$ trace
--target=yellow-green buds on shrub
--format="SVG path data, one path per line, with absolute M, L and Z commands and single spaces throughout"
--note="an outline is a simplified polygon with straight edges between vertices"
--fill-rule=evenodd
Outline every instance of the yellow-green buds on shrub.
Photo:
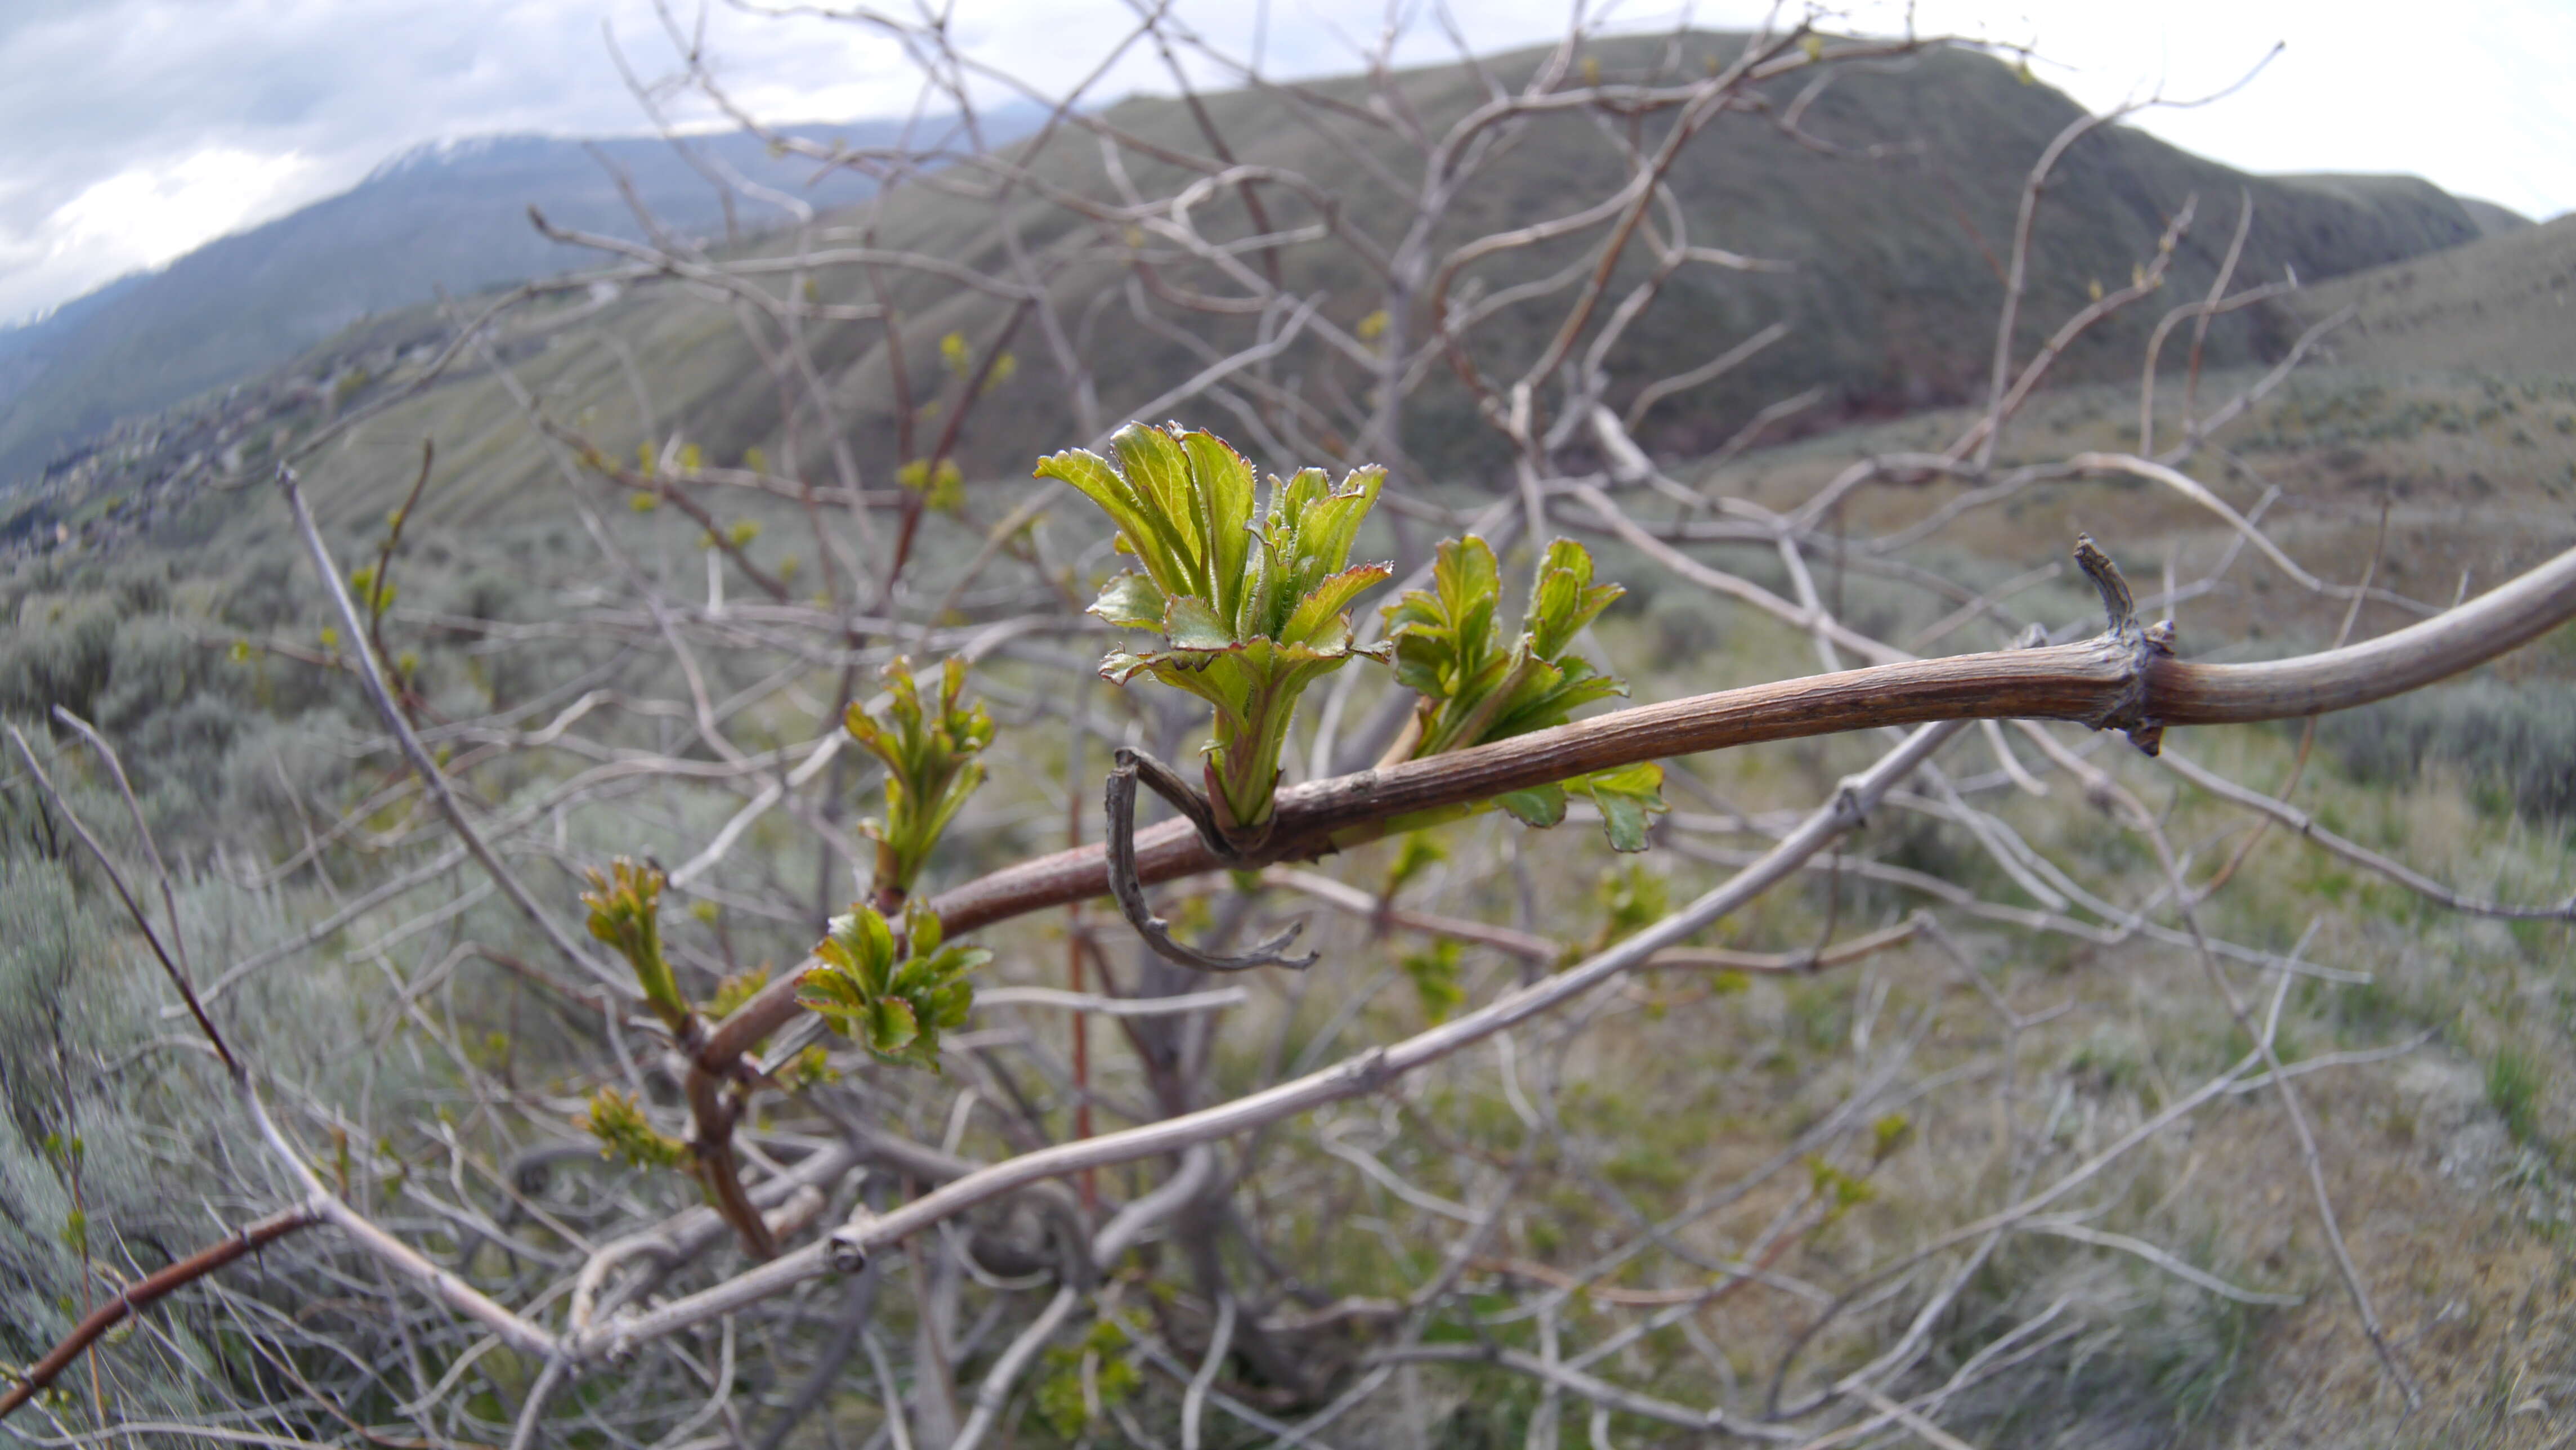
M 990 960 L 992 953 L 983 947 L 944 944 L 939 918 L 918 900 L 907 908 L 900 942 L 880 911 L 861 903 L 831 922 L 826 938 L 813 949 L 822 965 L 807 970 L 800 982 L 799 1002 L 823 1016 L 833 1028 L 886 1062 L 938 1069 L 939 1033 L 964 1024 L 973 1000 L 969 974 Z
M 1208 773 L 1217 808 L 1229 827 L 1251 829 L 1268 823 L 1280 754 L 1299 692 L 1364 651 L 1354 646 L 1348 610 L 1357 597 L 1392 572 L 1386 564 L 1349 565 L 1359 528 L 1378 496 L 1385 471 L 1363 467 L 1333 486 L 1320 468 L 1270 481 L 1270 507 L 1257 526 L 1254 475 L 1249 462 L 1213 434 L 1131 424 L 1112 437 L 1116 463 L 1078 448 L 1042 460 L 1036 473 L 1071 484 L 1101 507 L 1119 529 L 1118 547 L 1143 567 L 1112 579 L 1089 611 L 1120 627 L 1163 634 L 1166 648 L 1142 654 L 1114 652 L 1102 662 L 1101 674 L 1123 685 L 1140 672 L 1201 697 L 1216 709 Z
M 843 719 L 850 735 L 885 765 L 887 808 L 884 819 L 865 821 L 860 829 L 877 844 L 875 891 L 888 907 L 908 894 L 947 825 L 986 776 L 976 758 L 993 737 L 993 725 L 982 704 L 961 704 L 966 662 L 952 658 L 943 668 L 937 701 L 926 704 L 916 686 L 909 658 L 897 657 L 880 671 L 891 698 L 882 712 L 873 715 L 854 702 Z
M 590 909 L 588 928 L 593 937 L 614 947 L 629 962 L 649 1006 L 675 1033 L 683 1030 L 691 1015 L 690 1005 L 680 992 L 662 950 L 658 928 L 658 901 L 665 879 L 659 870 L 621 857 L 612 863 L 610 875 L 588 872 L 594 889 L 580 898 Z
M 634 1097 L 612 1088 L 602 1088 L 592 1094 L 586 1114 L 575 1122 L 602 1143 L 602 1156 L 619 1159 L 639 1168 L 676 1168 L 690 1166 L 692 1156 L 686 1144 L 663 1135 L 654 1129 Z

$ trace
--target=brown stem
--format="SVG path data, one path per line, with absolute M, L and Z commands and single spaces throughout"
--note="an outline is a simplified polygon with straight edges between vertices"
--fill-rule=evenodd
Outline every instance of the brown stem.
M 693 1122 L 692 1152 L 696 1155 L 699 1176 L 712 1206 L 736 1232 L 747 1255 L 760 1262 L 776 1256 L 777 1244 L 760 1210 L 751 1202 L 742 1185 L 738 1163 L 732 1148 L 732 1131 L 741 1108 L 739 1099 L 729 1102 L 722 1096 L 723 1080 L 693 1061 L 687 1077 L 687 1091 Z
M 367 603 L 369 639 L 379 660 L 392 658 L 380 629 L 389 603 L 391 565 L 404 530 L 426 487 L 435 457 L 434 440 L 424 436 L 421 447 L 421 462 L 412 486 L 403 504 L 391 515 L 388 531 L 380 543 Z M 410 680 L 396 678 L 400 700 L 417 725 L 420 700 Z
M 2114 635 L 2074 644 L 1899 662 L 1758 685 L 1621 710 L 1492 744 L 1304 784 L 1278 793 L 1274 832 L 1258 858 L 1263 863 L 1312 858 L 1385 835 L 1394 819 L 1637 762 L 1770 741 L 1950 719 L 2053 719 L 2111 728 L 2257 722 L 2350 708 L 2422 687 L 2503 654 L 2576 616 L 2576 548 L 2485 595 L 2415 625 L 2358 645 L 2260 664 L 2201 665 L 2122 644 Z M 951 935 L 1109 893 L 1106 846 L 1089 845 L 1014 864 L 939 895 L 930 902 Z M 1188 821 L 1175 819 L 1134 833 L 1135 880 L 1148 885 L 1227 868 Z M 768 987 L 720 1026 L 711 1042 L 749 1044 L 793 1019 L 792 974 Z
M 172 943 L 166 946 L 124 880 L 123 875 L 84 821 L 69 806 L 36 759 L 24 736 L 13 725 L 5 728 L 45 799 L 70 825 L 106 875 L 113 889 L 229 1074 L 240 1077 L 244 1070 L 211 1020 L 183 964 L 173 956 L 181 927 L 174 913 L 171 925 Z M 83 732 L 112 762 L 116 758 L 101 736 L 83 724 Z M 123 773 L 120 761 L 115 770 L 121 782 Z M 67 719 L 78 719 L 56 707 Z M 150 848 L 157 861 L 157 847 Z
M 1200 833 L 1198 845 L 1215 853 L 1225 840 L 1200 818 L 1206 808 L 1169 768 L 1142 751 L 1121 747 L 1104 791 L 1108 835 L 1103 847 L 1108 865 L 1108 887 L 1129 923 L 1158 955 L 1198 971 L 1233 972 L 1271 965 L 1302 969 L 1318 960 L 1314 952 L 1294 957 L 1283 954 L 1303 927 L 1297 923 L 1239 956 L 1216 955 L 1186 946 L 1170 936 L 1167 923 L 1152 913 L 1137 876 L 1134 821 L 1135 791 L 1140 778 L 1154 781 L 1158 791 L 1173 799 Z M 1221 859 L 1239 860 L 1229 847 Z
M 233 1238 L 211 1246 L 135 1282 L 89 1314 L 45 1356 L 24 1372 L 21 1384 L 0 1395 L 0 1420 L 7 1417 L 46 1387 L 113 1326 L 158 1299 L 216 1271 L 282 1237 L 318 1221 L 320 1215 L 309 1205 L 286 1210 L 239 1230 Z

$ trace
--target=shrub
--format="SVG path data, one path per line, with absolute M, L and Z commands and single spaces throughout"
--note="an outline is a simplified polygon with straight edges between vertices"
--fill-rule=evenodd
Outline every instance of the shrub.
M 2514 805 L 2526 813 L 2560 820 L 2576 813 L 2576 681 L 2525 681 L 2513 684 L 2483 678 L 2465 684 L 2433 689 L 2322 718 L 2319 735 L 2356 779 L 2372 784 L 2411 781 L 2426 763 L 2449 764 L 2474 779 L 2508 792 Z

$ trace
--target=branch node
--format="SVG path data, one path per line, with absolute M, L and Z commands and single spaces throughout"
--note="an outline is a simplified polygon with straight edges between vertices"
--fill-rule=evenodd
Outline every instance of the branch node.
M 637 1355 L 637 1347 L 632 1336 L 635 1317 L 630 1310 L 618 1314 L 608 1327 L 606 1344 L 601 1352 L 602 1359 L 613 1369 L 622 1371 L 632 1367 Z
M 2075 561 L 2100 594 L 2105 609 L 2110 633 L 2115 637 L 2125 638 L 2135 635 L 2139 630 L 2133 593 L 2116 565 L 2088 534 L 2079 534 L 2073 550 Z
M 2112 560 L 2088 534 L 2079 534 L 2074 551 L 2075 560 L 2102 598 L 2108 626 L 2102 642 L 2125 659 L 2126 673 L 2118 694 L 2104 711 L 2086 722 L 2094 729 L 2120 729 L 2140 751 L 2152 757 L 2160 752 L 2163 722 L 2147 713 L 2150 676 L 2157 659 L 2171 657 L 2176 634 L 2170 619 L 2145 628 L 2139 624 L 2133 592 Z
M 871 1257 L 864 1236 L 874 1228 L 876 1221 L 874 1215 L 857 1215 L 827 1236 L 825 1247 L 826 1258 L 834 1271 L 847 1275 L 862 1272 Z
M 1203 842 L 1218 859 L 1230 866 L 1240 867 L 1254 864 L 1240 852 L 1223 827 L 1214 802 L 1152 753 L 1123 745 L 1114 754 L 1115 768 L 1132 771 L 1136 778 L 1162 797 L 1191 822 Z
M 1194 970 L 1231 973 L 1274 964 L 1302 970 L 1318 960 L 1318 953 L 1289 956 L 1284 951 L 1302 931 L 1302 921 L 1253 947 L 1250 952 L 1237 956 L 1215 955 L 1186 946 L 1171 937 L 1167 922 L 1150 912 L 1138 874 L 1134 842 L 1135 792 L 1141 777 L 1190 818 L 1213 853 L 1229 864 L 1244 864 L 1244 859 L 1224 842 L 1208 804 L 1167 766 L 1143 751 L 1121 747 L 1107 781 L 1103 800 L 1108 823 L 1106 850 L 1109 887 L 1129 923 L 1158 955 Z
M 1387 1055 L 1383 1046 L 1372 1048 L 1357 1059 L 1352 1070 L 1353 1079 L 1363 1091 L 1373 1093 L 1384 1087 L 1395 1075 L 1387 1061 Z
M 1838 784 L 1832 806 L 1835 823 L 1841 830 L 1858 830 L 1866 825 L 1868 812 L 1862 797 L 1859 782 L 1853 779 L 1846 779 Z

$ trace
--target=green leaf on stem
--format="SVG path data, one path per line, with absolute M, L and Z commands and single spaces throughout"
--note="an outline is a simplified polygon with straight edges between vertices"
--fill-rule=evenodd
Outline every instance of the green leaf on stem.
M 821 965 L 809 969 L 800 980 L 798 1000 L 838 1031 L 885 1062 L 939 1069 L 939 1033 L 963 1025 L 973 1002 L 970 974 L 991 960 L 991 952 L 983 947 L 945 944 L 938 917 L 917 899 L 907 906 L 901 939 L 875 907 L 856 903 L 849 914 L 832 919 L 826 938 L 813 949 Z
M 580 898 L 590 909 L 587 925 L 592 936 L 616 949 L 629 962 L 648 1005 L 675 1033 L 683 1030 L 691 1015 L 691 1006 L 680 991 L 662 951 L 658 928 L 658 902 L 666 879 L 660 870 L 622 857 L 612 862 L 610 875 L 588 872 L 593 889 Z
M 1554 541 L 1540 563 L 1518 636 L 1506 643 L 1499 624 L 1499 568 L 1488 543 L 1471 535 L 1437 545 L 1432 589 L 1409 591 L 1384 611 L 1399 681 L 1422 696 L 1415 759 L 1508 738 L 1566 722 L 1585 703 L 1627 692 L 1623 681 L 1597 671 L 1588 660 L 1567 653 L 1576 635 L 1625 591 L 1618 585 L 1593 585 L 1589 552 L 1573 540 Z
M 908 894 L 946 827 L 986 777 L 977 757 L 993 738 L 993 724 L 982 704 L 960 704 L 967 665 L 952 657 L 943 667 L 937 700 L 925 702 L 916 683 L 909 658 L 898 656 L 880 670 L 890 700 L 874 714 L 856 702 L 847 709 L 843 723 L 851 736 L 885 765 L 887 808 L 884 818 L 865 821 L 860 828 L 877 846 L 875 890 L 890 905 Z
M 1661 795 L 1664 768 L 1657 762 L 1643 762 L 1581 778 L 1571 785 L 1589 794 L 1602 814 L 1605 832 L 1614 851 L 1637 852 L 1647 849 L 1650 819 L 1669 810 Z
M 1619 585 L 1593 583 L 1593 562 L 1583 545 L 1563 538 L 1550 544 L 1540 562 L 1518 635 L 1506 642 L 1498 619 L 1501 571 L 1486 541 L 1471 535 L 1437 545 L 1431 589 L 1409 591 L 1384 611 L 1398 681 L 1421 696 L 1416 712 L 1415 759 L 1514 737 L 1565 723 L 1586 703 L 1626 693 L 1625 683 L 1569 652 L 1578 634 L 1624 592 Z M 1614 850 L 1644 850 L 1650 818 L 1663 812 L 1660 765 L 1646 764 L 1499 795 L 1495 803 L 1530 826 L 1549 827 L 1563 820 L 1569 792 L 1588 794 L 1600 809 Z
M 1143 652 L 1112 651 L 1101 663 L 1103 676 L 1123 685 L 1141 673 L 1203 698 L 1216 712 L 1206 772 L 1222 818 L 1245 830 L 1266 824 L 1288 726 L 1301 691 L 1364 651 L 1354 646 L 1348 611 L 1361 593 L 1390 575 L 1386 564 L 1349 564 L 1360 526 L 1378 496 L 1384 470 L 1358 469 L 1335 486 L 1319 468 L 1270 482 L 1268 511 L 1260 512 L 1251 463 L 1212 433 L 1130 423 L 1111 439 L 1115 462 L 1077 448 L 1042 459 L 1036 474 L 1068 483 L 1103 509 L 1118 530 L 1117 547 L 1142 567 L 1111 580 L 1089 611 L 1117 627 L 1161 633 L 1164 648 Z
M 1528 826 L 1545 829 L 1561 823 L 1566 813 L 1567 797 L 1564 788 L 1555 784 L 1545 784 L 1522 790 L 1507 792 L 1495 798 L 1500 807 Z

